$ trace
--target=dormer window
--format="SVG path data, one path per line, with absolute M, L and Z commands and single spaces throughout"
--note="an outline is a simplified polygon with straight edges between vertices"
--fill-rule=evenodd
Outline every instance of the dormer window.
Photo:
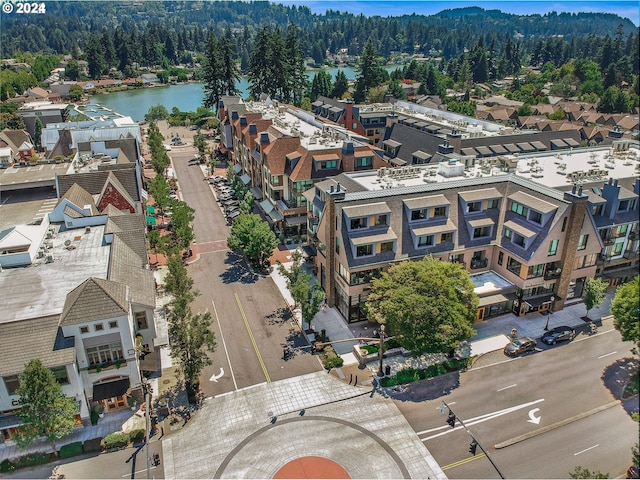
M 426 219 L 427 214 L 427 210 L 425 209 L 418 209 L 420 210 L 415 210 L 411 211 L 411 219 L 412 221 Z
M 482 202 L 478 201 L 476 202 L 472 202 L 467 204 L 467 213 L 479 212 L 482 211 Z
M 374 218 L 374 225 L 377 226 L 384 225 L 388 225 L 388 215 L 384 214 L 386 215 L 379 215 L 375 217 Z
M 368 224 L 367 223 L 367 218 L 358 218 L 354 219 L 350 219 L 350 229 L 352 230 L 364 228 L 367 228 Z

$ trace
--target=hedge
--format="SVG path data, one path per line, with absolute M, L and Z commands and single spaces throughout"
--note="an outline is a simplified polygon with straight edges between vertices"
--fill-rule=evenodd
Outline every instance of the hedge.
M 469 365 L 470 359 L 465 358 L 463 359 L 450 359 L 441 364 L 431 365 L 424 369 L 410 368 L 404 369 L 398 372 L 394 375 L 390 377 L 385 377 L 381 379 L 381 386 L 386 387 L 410 383 L 421 380 L 438 376 L 451 371 L 463 370 Z
M 109 449 L 125 447 L 129 444 L 130 440 L 129 434 L 126 432 L 115 432 L 109 434 L 102 439 L 102 444 L 103 449 Z
M 13 460 L 6 459 L 0 463 L 0 473 L 5 473 L 14 471 L 16 469 L 38 465 L 48 463 L 51 458 L 51 454 L 44 452 L 34 452 L 12 459 Z
M 15 465 L 8 459 L 6 459 L 1 462 L 0 463 L 0 473 L 6 473 L 11 472 L 15 470 Z
M 75 456 L 81 454 L 83 451 L 83 446 L 82 442 L 78 441 L 65 445 L 60 448 L 59 453 L 60 458 L 67 458 Z

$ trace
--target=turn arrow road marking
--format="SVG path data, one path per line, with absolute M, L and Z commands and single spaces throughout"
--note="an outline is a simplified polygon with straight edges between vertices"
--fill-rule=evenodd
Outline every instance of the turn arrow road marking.
M 526 421 L 528 422 L 536 424 L 539 424 L 541 420 L 541 417 L 536 417 L 535 414 L 537 412 L 541 409 L 537 408 L 534 408 L 528 412 L 529 418 L 530 419 Z
M 222 367 L 220 367 L 220 373 L 217 375 L 213 374 L 209 380 L 217 383 L 218 379 L 222 377 L 224 375 L 224 371 Z

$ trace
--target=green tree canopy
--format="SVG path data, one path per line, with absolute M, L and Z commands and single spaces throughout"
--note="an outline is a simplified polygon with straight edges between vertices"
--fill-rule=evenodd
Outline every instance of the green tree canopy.
M 272 253 L 278 242 L 276 236 L 270 229 L 268 224 L 261 219 L 259 215 L 253 214 L 240 214 L 234 221 L 231 227 L 230 235 L 227 242 L 230 249 L 236 251 L 243 253 L 247 256 L 252 265 L 259 268 Z
M 156 122 L 160 120 L 165 120 L 169 117 L 169 113 L 167 109 L 164 105 L 159 104 L 150 107 L 148 111 L 144 117 L 145 121 L 150 122 Z
M 278 264 L 279 271 L 287 280 L 287 287 L 295 303 L 295 306 L 301 310 L 302 321 L 309 326 L 314 317 L 318 313 L 325 296 L 321 286 L 313 278 L 313 276 L 305 272 L 302 268 L 303 256 L 298 250 L 292 252 L 291 256 L 293 262 L 290 268 L 286 268 L 283 264 Z
M 600 305 L 604 299 L 606 290 L 608 286 L 607 282 L 606 282 L 600 278 L 587 279 L 584 290 L 583 297 L 586 309 L 587 310 L 586 314 L 587 318 L 591 309 Z
M 21 409 L 16 413 L 25 424 L 17 429 L 16 443 L 21 448 L 25 448 L 41 437 L 45 437 L 57 455 L 58 455 L 55 441 L 73 432 L 75 425 L 75 416 L 77 407 L 75 399 L 64 396 L 61 387 L 57 382 L 53 373 L 42 364 L 41 360 L 35 359 L 27 363 L 23 372 L 20 376 L 20 385 L 16 391 L 20 398 Z
M 354 102 L 361 103 L 365 101 L 368 95 L 368 91 L 373 87 L 377 86 L 385 80 L 388 75 L 384 69 L 378 63 L 378 55 L 370 39 L 366 44 L 357 67 L 358 73 L 355 84 Z
M 634 342 L 639 349 L 640 347 L 640 277 L 636 276 L 632 281 L 618 287 L 611 305 L 611 312 L 614 317 L 614 327 L 621 333 L 623 340 Z
M 428 256 L 419 261 L 407 261 L 393 266 L 379 277 L 371 282 L 371 292 L 365 304 L 370 320 L 389 326 L 391 333 L 403 347 L 418 355 L 429 352 L 448 352 L 457 347 L 460 341 L 475 334 L 471 326 L 477 315 L 478 298 L 474 292 L 474 286 L 468 274 L 460 265 L 441 261 Z

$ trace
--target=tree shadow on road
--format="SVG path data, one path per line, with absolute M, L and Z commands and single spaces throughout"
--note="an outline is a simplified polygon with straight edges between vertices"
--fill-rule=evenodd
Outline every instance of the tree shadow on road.
M 292 315 L 290 309 L 283 307 L 277 309 L 277 310 L 270 314 L 265 316 L 268 324 L 271 325 L 281 326 L 291 321 Z
M 226 284 L 238 282 L 245 284 L 252 284 L 256 282 L 259 276 L 249 267 L 245 258 L 244 257 L 233 252 L 228 252 L 224 262 L 228 266 L 227 270 L 220 275 L 222 282 Z
M 392 387 L 387 387 L 383 388 L 384 393 L 394 399 L 402 401 L 419 402 L 436 399 L 445 396 L 449 394 L 460 385 L 460 372 L 456 371 L 432 378 L 419 381 L 404 385 Z
M 605 386 L 615 398 L 623 401 L 623 406 L 629 414 L 638 411 L 637 400 L 638 393 L 637 388 L 640 369 L 640 361 L 632 357 L 627 357 L 621 359 L 605 368 L 601 377 Z M 624 401 L 636 397 L 636 402 Z M 635 392 L 632 390 L 635 384 Z

